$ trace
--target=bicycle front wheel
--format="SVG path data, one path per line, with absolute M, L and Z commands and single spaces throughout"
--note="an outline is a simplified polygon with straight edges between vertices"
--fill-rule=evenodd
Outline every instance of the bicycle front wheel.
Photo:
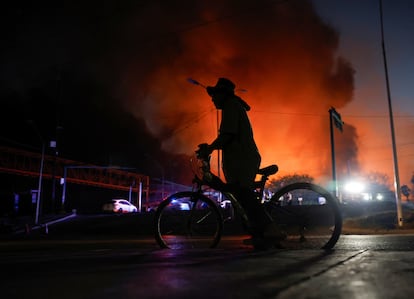
M 270 202 L 266 204 L 267 210 L 282 231 L 287 236 L 281 243 L 282 247 L 295 249 L 310 248 L 332 249 L 338 241 L 342 228 L 342 218 L 338 200 L 333 195 L 323 188 L 317 185 L 309 183 L 294 183 L 286 186 L 275 193 Z
M 217 206 L 211 199 L 199 193 L 193 192 L 180 192 L 170 196 L 162 202 L 160 204 L 156 211 L 155 218 L 155 239 L 161 248 L 179 249 L 196 248 L 215 248 L 220 240 L 223 226 L 223 222 L 221 214 Z

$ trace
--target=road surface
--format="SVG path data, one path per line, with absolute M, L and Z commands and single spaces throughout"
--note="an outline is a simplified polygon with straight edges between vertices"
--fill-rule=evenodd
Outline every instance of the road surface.
M 256 252 L 242 245 L 239 237 L 226 237 L 217 249 L 180 251 L 158 249 L 152 238 L 129 239 L 61 240 L 26 240 L 4 241 L 0 244 L 2 277 L 1 281 L 2 298 L 250 298 L 411 298 L 414 291 L 414 235 L 375 235 L 373 236 L 342 236 L 334 251 L 327 252 L 320 250 L 272 250 L 261 252 Z

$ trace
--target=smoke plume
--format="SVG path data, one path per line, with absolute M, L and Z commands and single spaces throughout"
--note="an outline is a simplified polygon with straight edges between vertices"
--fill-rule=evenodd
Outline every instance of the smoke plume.
M 219 77 L 227 77 L 237 84 L 238 93 L 252 108 L 249 113 L 257 144 L 262 156 L 262 165 L 277 163 L 281 174 L 296 172 L 309 174 L 319 178 L 330 177 L 331 164 L 329 124 L 329 108 L 334 107 L 339 111 L 352 100 L 354 70 L 346 59 L 338 56 L 339 33 L 318 16 L 310 0 L 211 0 L 154 1 L 150 0 L 101 1 L 91 0 L 79 5 L 74 2 L 51 1 L 47 3 L 28 5 L 12 2 L 2 16 L 2 35 L 6 41 L 0 57 L 3 67 L 0 71 L 1 90 L 9 89 L 19 95 L 24 95 L 32 88 L 40 88 L 56 105 L 56 109 L 42 115 L 41 119 L 50 119 L 48 126 L 54 129 L 54 118 L 58 119 L 64 128 L 64 150 L 71 144 L 84 144 L 78 151 L 89 151 L 90 156 L 96 156 L 96 150 L 112 152 L 114 147 L 120 157 L 126 156 L 125 149 L 129 150 L 134 158 L 144 160 L 144 153 L 155 155 L 161 143 L 162 151 L 174 154 L 191 154 L 199 143 L 212 141 L 217 134 L 217 113 L 207 93 L 199 86 L 189 84 L 187 80 L 190 76 L 204 85 L 214 85 Z M 358 167 L 355 129 L 346 124 L 344 133 L 335 132 L 338 171 L 345 172 Z M 49 111 L 52 106 L 29 96 L 39 111 Z M 93 141 L 90 136 L 106 140 L 103 146 Z M 78 141 L 83 135 L 84 143 Z
M 350 63 L 344 58 L 337 56 L 339 34 L 319 17 L 311 3 L 305 0 L 285 1 L 226 1 L 181 1 L 177 7 L 167 3 L 149 2 L 129 25 L 131 32 L 138 29 L 135 39 L 140 41 L 140 48 L 123 71 L 121 91 L 126 100 L 125 107 L 138 118 L 144 118 L 152 133 L 160 138 L 165 149 L 175 152 L 191 153 L 199 142 L 211 142 L 217 132 L 216 112 L 206 92 L 201 88 L 188 83 L 187 78 L 191 77 L 206 85 L 214 85 L 218 77 L 228 77 L 236 83 L 238 88 L 248 90 L 237 94 L 249 103 L 252 109 L 249 113 L 258 146 L 262 156 L 262 164 L 277 163 L 282 172 L 306 172 L 318 177 L 330 175 L 329 107 L 334 107 L 339 110 L 352 100 L 354 71 Z M 337 136 L 339 149 L 337 159 L 341 161 L 343 170 L 350 163 L 357 164 L 356 130 L 346 125 L 345 133 Z

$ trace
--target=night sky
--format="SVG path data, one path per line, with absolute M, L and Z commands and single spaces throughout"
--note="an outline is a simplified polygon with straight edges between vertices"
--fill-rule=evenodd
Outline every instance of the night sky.
M 40 146 L 41 141 L 58 140 L 60 156 L 95 164 L 134 167 L 143 172 L 160 176 L 158 168 L 151 167 L 154 163 L 170 165 L 165 171 L 174 179 L 174 166 L 183 159 L 186 164 L 187 158 L 181 155 L 171 154 L 162 150 L 160 141 L 150 133 L 144 120 L 133 116 L 122 106 L 122 100 L 116 93 L 116 89 L 120 82 L 120 74 L 128 63 L 127 53 L 134 53 L 141 42 L 136 40 L 131 46 L 133 37 L 122 36 L 127 24 L 141 8 L 146 6 L 145 1 L 123 1 L 122 6 L 115 1 L 88 1 L 84 2 L 64 1 L 17 2 L 9 3 L 9 7 L 1 12 L 1 63 L 0 100 L 2 105 L 0 138 L 2 143 L 36 151 Z M 131 56 L 141 55 L 136 53 Z
M 61 1 L 11 2 L 1 11 L 0 80 L 1 124 L 0 141 L 5 144 L 27 148 L 39 147 L 39 135 L 45 140 L 58 139 L 61 156 L 96 164 L 135 167 L 145 173 L 159 175 L 159 164 L 164 169 L 168 179 L 180 179 L 183 166 L 198 143 L 211 141 L 216 133 L 216 112 L 204 89 L 187 83 L 190 76 L 206 85 L 214 85 L 219 76 L 230 77 L 246 93 L 238 93 L 253 107 L 250 116 L 264 164 L 278 163 L 282 173 L 307 172 L 322 181 L 330 177 L 329 135 L 327 131 L 328 109 L 333 106 L 343 113 L 346 123 L 344 134 L 337 137 L 340 172 L 345 177 L 349 172 L 380 171 L 390 174 L 389 142 L 383 81 L 383 62 L 378 57 L 378 30 L 377 1 L 367 1 L 358 9 L 357 1 L 262 0 L 258 1 Z M 401 85 L 394 84 L 398 113 L 404 111 L 409 116 L 408 123 L 398 124 L 400 144 L 413 144 L 412 134 L 404 133 L 413 128 L 412 105 L 401 104 L 412 100 L 411 94 L 403 94 Z M 399 11 L 412 11 L 412 5 L 404 6 L 408 1 L 399 1 L 399 10 L 391 10 L 391 1 L 384 0 L 385 11 L 397 19 Z M 414 165 L 403 160 L 405 180 L 414 169 Z M 403 42 L 413 45 L 412 35 Z M 378 131 L 372 124 L 372 119 L 380 126 Z M 413 146 L 405 154 L 412 155 Z M 374 40 L 369 42 L 364 33 Z M 399 40 L 389 39 L 395 45 Z M 391 75 L 396 76 L 395 67 Z
M 339 53 L 351 61 L 355 71 L 355 88 L 353 101 L 341 110 L 345 122 L 351 123 L 357 128 L 358 140 L 358 157 L 359 163 L 366 172 L 374 170 L 387 174 L 392 178 L 393 161 L 391 147 L 391 140 L 388 107 L 380 29 L 379 0 L 370 0 L 360 1 L 356 0 L 338 1 L 314 0 L 318 12 L 324 19 L 340 32 L 341 38 Z M 414 2 L 409 0 L 400 0 L 396 1 L 382 0 L 383 12 L 384 38 L 388 68 L 390 92 L 393 109 L 396 141 L 401 183 L 410 185 L 414 170 L 414 99 L 414 86 L 412 82 L 414 71 L 414 62 L 413 58 L 414 48 L 414 18 Z

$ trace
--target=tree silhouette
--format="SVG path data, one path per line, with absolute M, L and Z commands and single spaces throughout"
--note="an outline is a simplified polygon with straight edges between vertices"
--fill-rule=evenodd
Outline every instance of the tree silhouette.
M 405 196 L 407 201 L 409 201 L 409 197 L 411 192 L 411 190 L 407 185 L 403 185 L 402 187 L 401 185 L 401 191 L 404 196 Z
M 307 182 L 312 183 L 314 180 L 314 178 L 307 174 L 294 174 L 290 175 L 287 175 L 279 177 L 276 179 L 272 179 L 268 184 L 268 189 L 269 189 L 273 192 L 277 191 L 278 190 L 287 185 L 298 182 Z

